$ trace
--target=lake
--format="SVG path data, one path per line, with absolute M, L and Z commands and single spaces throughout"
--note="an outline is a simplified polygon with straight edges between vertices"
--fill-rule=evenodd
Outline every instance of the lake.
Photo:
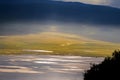
M 90 57 L 72 56 L 60 56 L 42 55 L 10 55 L 3 55 L 1 56 L 0 57 L 0 80 L 83 80 L 83 75 L 84 71 L 90 68 L 90 64 L 92 63 L 96 63 L 96 64 L 100 63 L 103 59 L 103 58 Z

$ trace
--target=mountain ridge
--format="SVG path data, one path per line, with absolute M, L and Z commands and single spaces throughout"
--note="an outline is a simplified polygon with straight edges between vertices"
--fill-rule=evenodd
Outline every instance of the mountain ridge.
M 23 35 L 7 36 L 0 36 L 0 54 L 32 54 L 38 54 L 47 55 L 45 54 L 52 55 L 73 55 L 90 56 L 109 56 L 112 54 L 110 54 L 113 50 L 118 49 L 120 48 L 120 45 L 118 44 L 96 40 L 91 39 L 83 37 L 73 34 L 64 33 L 54 32 L 44 32 L 42 33 L 33 34 Z M 24 50 L 43 50 L 52 51 L 52 53 L 45 53 L 31 52 L 27 52 Z
M 24 35 L 20 35 L 6 36 L 0 36 L 2 38 L 8 37 L 9 38 L 16 38 L 21 39 L 19 38 L 25 39 L 27 38 L 32 39 L 41 39 L 39 38 L 48 39 L 46 41 L 50 39 L 53 39 L 53 42 L 56 42 L 54 40 L 58 38 L 59 39 L 61 39 L 57 41 L 64 40 L 66 40 L 66 43 L 68 41 L 72 41 L 76 43 L 80 43 L 78 42 L 83 41 L 85 43 L 89 42 L 96 43 L 96 42 L 99 43 L 113 44 L 114 44 L 116 43 L 104 41 L 92 39 L 79 35 L 66 33 L 60 32 L 40 32 L 42 33 L 28 34 Z

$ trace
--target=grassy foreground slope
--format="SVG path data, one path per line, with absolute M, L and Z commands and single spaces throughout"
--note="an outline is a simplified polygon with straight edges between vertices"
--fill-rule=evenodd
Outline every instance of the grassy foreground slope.
M 113 51 L 120 48 L 120 45 L 108 42 L 101 41 L 89 39 L 81 36 L 70 34 L 63 33 L 51 32 L 42 32 L 44 33 L 32 34 L 25 35 L 9 36 L 0 36 L 0 54 L 43 54 L 60 55 L 73 55 L 90 56 L 110 56 Z M 28 52 L 24 50 L 46 50 L 53 51 L 53 53 L 32 52 Z

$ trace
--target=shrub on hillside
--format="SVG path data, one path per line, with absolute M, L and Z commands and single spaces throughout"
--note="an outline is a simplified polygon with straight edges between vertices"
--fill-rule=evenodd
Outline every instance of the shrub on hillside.
M 90 70 L 85 71 L 84 76 L 84 80 L 120 80 L 120 51 L 118 50 L 119 51 L 114 51 L 112 55 L 112 57 L 106 57 L 103 62 L 102 62 L 99 64 L 93 64 L 90 69 Z

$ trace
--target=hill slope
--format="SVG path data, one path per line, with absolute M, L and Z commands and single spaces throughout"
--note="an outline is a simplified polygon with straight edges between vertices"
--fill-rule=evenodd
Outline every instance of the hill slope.
M 110 53 L 114 50 L 120 48 L 120 45 L 118 44 L 96 40 L 91 39 L 76 35 L 72 34 L 61 33 L 55 32 L 42 32 L 44 33 L 32 34 L 25 35 L 9 36 L 0 36 L 0 54 L 28 54 L 32 53 L 43 54 L 48 54 L 65 55 L 74 55 L 91 56 L 105 56 L 112 55 L 108 53 Z M 24 50 L 46 50 L 53 51 L 53 53 L 36 52 L 32 52 L 26 51 Z

